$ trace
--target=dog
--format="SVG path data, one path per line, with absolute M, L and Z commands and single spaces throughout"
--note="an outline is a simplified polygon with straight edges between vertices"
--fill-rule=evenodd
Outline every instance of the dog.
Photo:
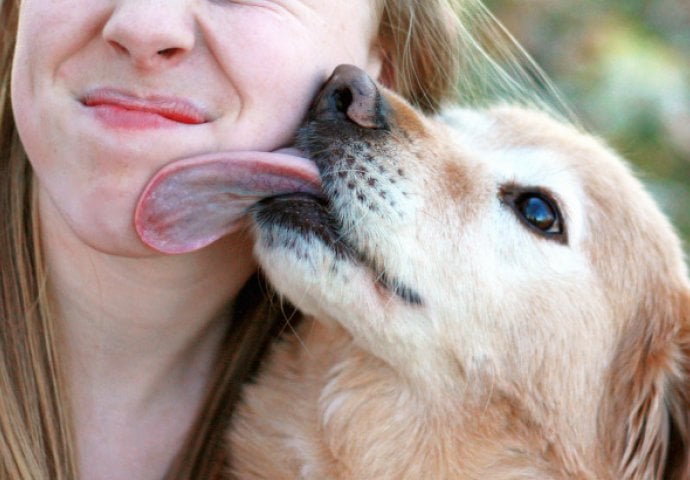
M 298 146 L 319 168 L 323 194 L 290 193 L 261 200 L 251 210 L 257 242 L 254 251 L 262 269 L 276 290 L 306 315 L 295 332 L 275 344 L 255 383 L 247 386 L 227 438 L 233 477 L 244 479 L 689 479 L 690 417 L 690 286 L 680 243 L 671 226 L 623 160 L 600 141 L 541 112 L 506 105 L 482 110 L 452 108 L 433 118 L 423 115 L 354 66 L 339 66 L 321 91 L 298 135 Z

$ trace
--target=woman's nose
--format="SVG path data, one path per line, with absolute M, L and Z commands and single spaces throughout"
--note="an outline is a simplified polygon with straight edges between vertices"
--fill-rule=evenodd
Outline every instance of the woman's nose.
M 140 69 L 155 69 L 176 64 L 194 47 L 196 36 L 194 16 L 187 0 L 121 0 L 116 2 L 113 11 L 104 26 L 102 34 L 107 43 L 113 47 L 119 54 L 125 55 Z

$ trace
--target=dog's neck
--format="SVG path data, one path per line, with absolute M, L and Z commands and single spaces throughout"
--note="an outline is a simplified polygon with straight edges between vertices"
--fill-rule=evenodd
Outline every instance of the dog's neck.
M 340 328 L 305 319 L 296 337 L 277 347 L 268 370 L 277 375 L 266 382 L 271 385 L 270 401 L 260 405 L 267 411 L 253 413 L 272 419 L 260 432 L 240 432 L 246 446 L 246 435 L 260 435 L 262 454 L 255 452 L 237 457 L 252 458 L 263 454 L 262 466 L 270 478 L 290 478 L 291 473 L 276 474 L 287 465 L 296 463 L 288 458 L 278 459 L 272 452 L 290 452 L 310 474 L 309 478 L 470 478 L 491 472 L 492 478 L 501 478 L 501 470 L 514 474 L 516 466 L 537 477 L 597 478 L 579 470 L 581 452 L 564 452 L 560 446 L 573 442 L 563 442 L 551 432 L 564 431 L 551 417 L 534 414 L 534 407 L 517 401 L 518 396 L 489 381 L 490 391 L 479 392 L 469 384 L 451 391 L 429 392 L 403 377 L 381 360 L 358 347 L 349 335 Z M 260 383 L 247 395 L 260 394 L 263 387 Z M 285 418 L 276 418 L 276 412 L 285 414 Z M 257 467 L 237 465 L 237 469 Z

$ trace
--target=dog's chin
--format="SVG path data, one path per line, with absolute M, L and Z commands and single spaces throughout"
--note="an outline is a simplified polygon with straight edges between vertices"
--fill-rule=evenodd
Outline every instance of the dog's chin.
M 273 281 L 280 293 L 286 294 L 299 307 L 309 290 L 313 295 L 324 290 L 333 290 L 335 283 L 356 292 L 354 282 L 358 283 L 369 291 L 376 292 L 385 297 L 394 297 L 408 305 L 422 305 L 422 299 L 417 292 L 387 273 L 384 266 L 375 264 L 349 239 L 356 236 L 344 231 L 327 198 L 305 193 L 295 193 L 266 198 L 254 205 L 251 212 L 254 220 L 257 241 L 256 254 L 263 269 Z
M 304 252 L 300 249 L 301 245 L 315 241 L 323 244 L 328 250 L 332 251 L 334 258 L 345 261 L 354 261 L 358 256 L 353 248 L 345 242 L 339 223 L 330 212 L 329 204 L 327 199 L 310 194 L 300 193 L 295 193 L 265 198 L 257 203 L 252 209 L 253 218 L 257 227 L 260 241 L 265 248 L 283 250 L 307 261 L 308 252 Z

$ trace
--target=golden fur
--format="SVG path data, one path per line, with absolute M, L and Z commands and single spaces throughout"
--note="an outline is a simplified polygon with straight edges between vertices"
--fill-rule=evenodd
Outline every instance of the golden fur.
M 247 387 L 228 438 L 234 476 L 243 479 L 617 479 L 687 479 L 690 402 L 690 287 L 679 241 L 664 216 L 618 156 L 595 139 L 536 112 L 508 106 L 481 111 L 454 109 L 435 119 L 421 116 L 395 95 L 378 86 L 378 93 L 387 104 L 385 133 L 353 126 L 304 130 L 302 147 L 316 157 L 340 232 L 333 245 L 303 231 L 257 219 L 257 259 L 276 288 L 307 315 L 296 332 L 277 344 L 256 383 Z M 562 239 L 550 238 L 525 226 L 501 195 L 507 189 L 551 191 L 565 222 Z M 340 239 L 357 254 L 337 252 Z

